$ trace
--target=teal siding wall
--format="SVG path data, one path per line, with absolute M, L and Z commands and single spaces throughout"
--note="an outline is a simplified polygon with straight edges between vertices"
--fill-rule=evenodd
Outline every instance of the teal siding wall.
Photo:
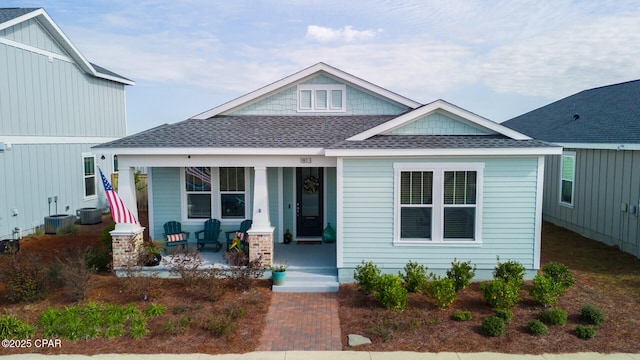
M 487 132 L 469 125 L 440 113 L 434 113 L 423 117 L 421 117 L 403 126 L 388 132 L 388 134 L 398 135 L 401 134 L 413 134 L 436 135 L 468 135 L 485 134 Z
M 346 103 L 347 107 L 346 112 L 334 113 L 323 112 L 318 114 L 325 115 L 335 114 L 344 115 L 381 115 L 400 114 L 409 108 L 389 102 L 368 94 L 351 86 L 347 86 Z M 297 111 L 297 101 L 296 86 L 292 86 L 268 97 L 230 113 L 232 115 L 300 115 Z M 323 75 L 319 75 L 303 83 L 306 84 L 339 84 L 336 80 Z M 303 113 L 308 116 L 311 113 Z
M 432 271 L 443 274 L 454 258 L 463 261 L 471 260 L 478 268 L 476 279 L 490 278 L 498 255 L 502 261 L 517 260 L 529 270 L 529 277 L 534 273 L 535 212 L 537 168 L 537 157 L 492 157 L 494 158 L 384 159 L 356 160 L 344 159 L 343 182 L 344 186 L 343 203 L 343 268 L 339 270 L 341 281 L 352 281 L 353 268 L 364 260 L 374 262 L 386 272 L 398 272 L 410 260 L 424 264 Z M 394 179 L 393 162 L 485 162 L 484 181 L 482 231 L 482 245 L 476 246 L 393 246 Z
M 180 172 L 180 168 L 151 168 L 153 182 L 152 187 L 153 194 L 149 194 L 153 197 L 153 213 L 155 225 L 154 229 L 150 229 L 151 238 L 158 240 L 163 240 L 163 224 L 169 221 L 180 221 L 181 217 Z
M 283 224 L 284 230 L 288 229 L 294 234 L 294 220 L 296 205 L 296 201 L 294 193 L 295 183 L 295 168 L 283 168 L 283 212 L 284 220 Z
M 273 240 L 276 242 L 278 241 L 283 237 L 284 231 L 279 228 L 279 207 L 278 207 L 280 195 L 278 183 L 278 168 L 268 168 L 267 171 L 268 196 L 269 198 L 269 214 L 271 223 L 273 227 L 275 227 Z
M 326 202 L 325 206 L 326 212 L 326 217 L 325 222 L 329 222 L 335 231 L 337 224 L 336 216 L 337 206 L 336 168 L 325 168 L 324 170 L 326 173 L 326 194 L 325 192 Z

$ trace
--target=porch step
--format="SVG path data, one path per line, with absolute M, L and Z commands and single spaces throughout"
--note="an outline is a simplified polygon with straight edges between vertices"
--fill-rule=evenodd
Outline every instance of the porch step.
M 292 293 L 309 292 L 337 292 L 339 288 L 337 269 L 325 270 L 320 271 L 316 269 L 306 271 L 301 269 L 299 270 L 293 270 L 289 269 L 286 273 L 285 280 L 283 285 L 272 285 L 272 292 L 288 292 Z

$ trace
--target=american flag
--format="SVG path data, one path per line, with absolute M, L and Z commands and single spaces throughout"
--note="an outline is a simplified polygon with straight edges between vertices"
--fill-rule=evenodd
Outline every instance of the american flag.
M 121 223 L 140 224 L 136 217 L 130 212 L 116 192 L 106 178 L 100 168 L 99 170 L 103 184 L 110 207 L 113 219 L 115 223 Z

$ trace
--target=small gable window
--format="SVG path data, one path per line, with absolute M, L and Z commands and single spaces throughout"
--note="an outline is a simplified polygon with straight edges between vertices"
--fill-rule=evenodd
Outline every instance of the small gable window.
M 298 85 L 297 89 L 298 95 L 298 112 L 342 112 L 346 111 L 345 107 L 346 99 L 346 86 L 339 84 L 310 84 L 308 85 Z

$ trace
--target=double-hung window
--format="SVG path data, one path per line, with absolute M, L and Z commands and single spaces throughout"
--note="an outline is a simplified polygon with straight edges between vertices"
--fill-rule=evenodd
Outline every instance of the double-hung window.
M 409 244 L 481 243 L 481 196 L 484 165 L 480 163 L 462 163 L 458 164 L 434 163 L 394 163 L 395 173 L 395 232 L 394 243 L 398 245 Z
M 245 219 L 247 210 L 246 203 L 247 191 L 246 193 L 247 171 L 242 167 L 223 167 L 219 168 L 199 167 L 186 167 L 184 173 L 186 216 L 186 220 L 215 218 L 220 219 Z
M 83 154 L 83 176 L 84 198 L 86 200 L 91 199 L 97 197 L 96 188 L 96 171 L 95 173 L 96 165 L 96 160 L 95 155 Z
M 343 112 L 347 109 L 345 108 L 346 98 L 346 86 L 341 84 L 310 84 L 306 85 L 297 85 L 298 101 L 297 112 Z
M 575 170 L 576 152 L 564 152 L 561 158 L 561 163 L 560 196 L 560 204 L 570 206 L 574 206 L 574 190 L 575 174 Z

